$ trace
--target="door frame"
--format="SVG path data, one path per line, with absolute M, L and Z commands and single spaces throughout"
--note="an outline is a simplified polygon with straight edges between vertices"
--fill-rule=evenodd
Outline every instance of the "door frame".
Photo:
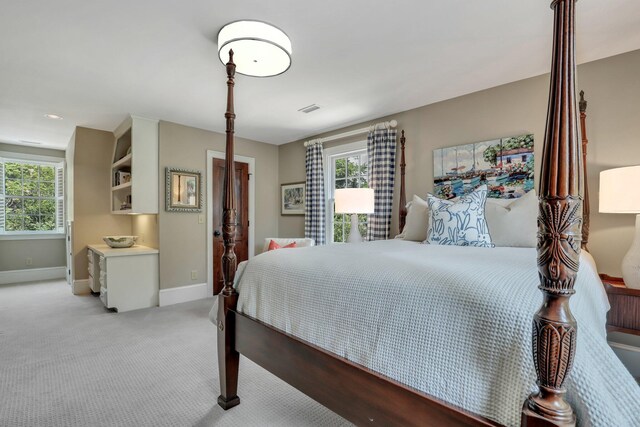
M 225 153 L 214 150 L 207 150 L 207 208 L 206 212 L 207 220 L 207 296 L 213 295 L 213 231 L 212 216 L 213 208 L 212 203 L 213 199 L 211 193 L 213 189 L 213 170 L 212 159 L 225 159 Z M 248 254 L 249 260 L 254 256 L 255 248 L 255 170 L 255 158 L 238 155 L 234 155 L 234 161 L 249 164 L 249 192 L 248 196 L 249 202 L 249 213 Z

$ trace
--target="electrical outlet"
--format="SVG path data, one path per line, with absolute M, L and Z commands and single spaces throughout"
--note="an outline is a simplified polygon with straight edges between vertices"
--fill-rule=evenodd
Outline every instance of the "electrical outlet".
M 204 215 L 200 214 L 199 216 L 198 214 L 198 223 L 200 224 L 204 224 Z
M 197 280 L 198 275 L 197 270 L 192 270 L 191 273 L 191 279 L 193 280 Z
M 30 256 L 29 258 L 26 258 L 26 264 L 27 266 L 31 266 L 33 264 L 33 260 Z

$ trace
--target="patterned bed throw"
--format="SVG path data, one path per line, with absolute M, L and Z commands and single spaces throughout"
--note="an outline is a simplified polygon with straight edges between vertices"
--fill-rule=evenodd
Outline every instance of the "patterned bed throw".
M 264 253 L 252 259 L 240 270 L 237 285 L 239 296 L 238 310 L 300 338 L 438 398 L 509 426 L 519 426 L 521 405 L 535 386 L 535 375 L 531 353 L 531 318 L 543 300 L 538 285 L 535 248 L 488 248 L 428 245 L 396 239 L 352 245 L 346 244 Z M 608 303 L 591 256 L 584 252 L 571 306 L 579 327 L 575 365 L 567 383 L 568 397 L 582 426 L 640 426 L 640 388 L 609 347 L 605 338 L 605 319 Z

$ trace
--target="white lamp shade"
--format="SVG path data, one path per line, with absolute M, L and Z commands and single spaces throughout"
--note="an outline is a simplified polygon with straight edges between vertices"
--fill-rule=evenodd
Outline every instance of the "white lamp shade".
M 283 31 L 269 24 L 260 21 L 244 20 L 228 24 L 222 28 L 218 34 L 218 56 L 224 65 L 229 61 L 229 49 L 233 50 L 237 73 L 250 76 L 263 77 L 273 76 L 283 73 L 290 67 L 292 50 L 290 39 Z
M 374 213 L 375 206 L 374 191 L 373 189 L 363 188 L 350 188 L 346 189 L 335 189 L 335 213 L 358 214 L 369 214 Z
M 607 170 L 600 172 L 600 179 L 599 210 L 602 213 L 623 213 L 636 214 L 640 213 L 640 172 L 640 166 L 633 166 Z

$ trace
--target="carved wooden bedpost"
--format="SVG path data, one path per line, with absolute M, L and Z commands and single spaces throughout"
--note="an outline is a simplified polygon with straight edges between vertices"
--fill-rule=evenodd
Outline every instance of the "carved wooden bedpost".
M 583 193 L 583 211 L 582 234 L 582 248 L 588 251 L 588 245 L 590 225 L 590 211 L 589 192 L 587 172 L 587 150 L 588 140 L 586 130 L 586 116 L 587 102 L 584 97 L 584 91 L 580 91 L 580 98 L 579 105 L 582 143 L 583 175 L 584 180 Z
M 405 176 L 406 165 L 405 156 L 405 145 L 406 141 L 404 133 L 406 131 L 402 130 L 400 139 L 401 149 L 400 174 L 401 173 L 400 193 L 399 198 L 399 228 L 398 232 L 402 233 L 405 225 L 407 213 L 406 203 Z
M 226 65 L 228 90 L 227 99 L 227 109 L 225 113 L 226 123 L 226 144 L 223 201 L 223 228 L 224 252 L 222 258 L 222 271 L 224 286 L 218 297 L 218 359 L 221 394 L 218 398 L 218 404 L 225 410 L 234 407 L 240 403 L 237 391 L 239 360 L 239 353 L 235 350 L 233 317 L 228 316 L 228 310 L 236 308 L 238 295 L 233 286 L 237 264 L 236 256 L 234 252 L 236 227 L 235 181 L 234 164 L 234 122 L 235 118 L 233 93 L 235 70 L 236 66 L 233 61 L 233 51 L 229 50 L 229 61 Z
M 582 202 L 580 193 L 582 182 L 581 148 L 578 140 L 577 117 L 575 93 L 575 42 L 574 38 L 575 20 L 574 10 L 576 0 L 554 0 L 551 5 L 555 14 L 554 41 L 547 122 L 544 142 L 540 186 L 538 227 L 538 265 L 543 304 L 533 319 L 533 354 L 539 392 L 530 395 L 523 405 L 522 426 L 538 426 L 553 425 L 570 426 L 575 425 L 575 414 L 564 398 L 564 383 L 570 372 L 575 354 L 577 324 L 570 311 L 569 300 L 574 291 L 574 284 L 579 265 L 581 234 Z

